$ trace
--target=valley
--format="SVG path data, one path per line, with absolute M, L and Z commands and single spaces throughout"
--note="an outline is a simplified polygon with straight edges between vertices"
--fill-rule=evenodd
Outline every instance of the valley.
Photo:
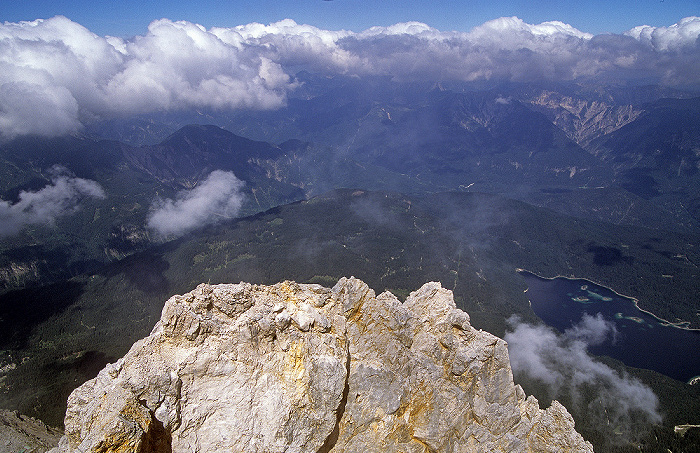
M 700 254 L 697 101 L 690 93 L 650 87 L 635 88 L 501 84 L 485 87 L 395 82 L 386 78 L 319 77 L 299 72 L 301 87 L 285 108 L 263 112 L 208 111 L 169 113 L 89 124 L 82 134 L 58 138 L 22 137 L 0 142 L 0 196 L 12 216 L 12 206 L 60 183 L 47 172 L 56 165 L 66 168 L 65 179 L 80 188 L 88 181 L 100 185 L 104 198 L 79 194 L 62 200 L 62 212 L 44 221 L 26 221 L 19 230 L 0 239 L 0 405 L 60 426 L 69 393 L 151 331 L 168 296 L 186 293 L 202 282 L 270 284 L 286 280 L 331 286 L 342 277 L 356 276 L 378 292 L 389 290 L 401 300 L 426 281 L 437 281 L 454 292 L 457 307 L 469 313 L 473 325 L 503 338 L 513 316 L 532 324 L 543 324 L 528 303 L 526 281 L 515 270 L 523 268 L 545 277 L 587 278 L 638 300 L 639 307 L 669 321 L 700 329 Z M 605 451 L 632 451 L 633 445 L 692 442 L 674 437 L 673 426 L 695 423 L 700 415 L 700 388 L 650 370 L 632 368 L 608 357 L 599 358 L 611 368 L 641 381 L 657 394 L 664 421 L 657 425 L 633 418 L 620 446 L 609 441 L 619 435 L 585 408 L 596 399 L 596 386 L 589 387 L 583 401 L 564 400 L 584 437 Z M 167 207 L 173 219 L 194 219 L 191 227 L 165 230 L 153 221 L 154 213 Z M 241 203 L 234 210 L 204 203 L 200 188 L 213 198 L 218 191 Z M 522 386 L 544 403 L 553 398 L 538 380 L 523 378 Z M 212 180 L 212 174 L 225 175 L 230 179 Z

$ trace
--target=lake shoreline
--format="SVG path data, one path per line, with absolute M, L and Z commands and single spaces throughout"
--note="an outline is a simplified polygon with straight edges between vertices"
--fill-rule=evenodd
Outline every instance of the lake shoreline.
M 559 275 L 552 277 L 545 277 L 523 268 L 517 268 L 514 270 L 518 273 L 526 272 L 539 278 L 546 280 L 554 280 L 559 278 L 569 280 L 569 281 L 580 280 L 585 281 L 597 286 L 607 289 L 619 297 L 631 300 L 636 308 L 641 312 L 645 313 L 657 320 L 662 325 L 688 331 L 700 331 L 700 328 L 693 328 L 682 325 L 683 324 L 690 324 L 690 321 L 683 321 L 678 323 L 674 323 L 662 318 L 651 312 L 640 307 L 638 298 L 625 295 L 618 292 L 611 288 L 587 278 L 575 277 L 571 277 L 563 275 Z

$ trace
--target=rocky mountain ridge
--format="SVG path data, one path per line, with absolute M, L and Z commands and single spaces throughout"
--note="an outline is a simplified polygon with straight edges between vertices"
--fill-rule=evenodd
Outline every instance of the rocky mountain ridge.
M 57 444 L 62 434 L 60 430 L 46 425 L 39 420 L 22 415 L 15 411 L 0 410 L 0 451 L 11 453 L 42 453 L 46 451 Z
M 574 429 L 573 419 L 557 401 L 543 411 L 535 399 L 513 383 L 506 342 L 492 335 L 471 327 L 468 314 L 456 308 L 451 292 L 434 283 L 425 284 L 402 303 L 389 291 L 378 295 L 360 280 L 343 278 L 331 289 L 313 284 L 299 284 L 287 281 L 270 286 L 246 284 L 201 285 L 188 294 L 170 297 L 151 335 L 135 343 L 128 354 L 70 394 L 65 422 L 66 433 L 53 453 L 85 451 L 176 452 L 237 451 L 293 452 L 392 451 L 592 451 L 592 447 Z
M 593 139 L 608 134 L 637 119 L 645 111 L 639 106 L 629 104 L 623 105 L 617 105 L 612 102 L 606 102 L 602 100 L 588 100 L 545 90 L 528 100 L 536 111 L 541 111 L 547 115 L 555 125 L 565 132 L 569 138 L 585 148 Z

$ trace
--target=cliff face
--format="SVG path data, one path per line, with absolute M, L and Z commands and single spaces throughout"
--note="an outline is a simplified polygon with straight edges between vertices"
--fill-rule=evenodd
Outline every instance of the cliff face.
M 65 423 L 66 433 L 55 452 L 211 452 L 215 451 L 288 452 L 570 451 L 593 451 L 574 429 L 572 418 L 558 402 L 542 411 L 536 400 L 513 383 L 505 341 L 471 327 L 468 315 L 455 307 L 451 292 L 429 282 L 401 303 L 388 291 L 378 296 L 361 280 L 343 278 L 332 288 L 286 282 L 270 286 L 251 285 L 246 283 L 197 287 L 193 292 L 170 298 L 150 336 L 135 343 L 127 355 L 73 392 L 69 399 Z
M 0 410 L 0 452 L 13 453 L 43 453 L 58 443 L 62 433 L 57 429 L 49 427 L 42 422 L 33 418 L 24 416 L 18 413 L 5 410 Z
M 607 102 L 602 100 L 596 101 L 579 99 L 575 97 L 563 95 L 559 93 L 548 91 L 544 91 L 532 97 L 527 100 L 536 110 L 544 113 L 554 124 L 565 132 L 569 138 L 586 148 L 590 142 L 596 138 L 612 132 L 634 121 L 643 113 L 642 109 L 629 104 L 623 105 L 617 105 L 611 99 Z

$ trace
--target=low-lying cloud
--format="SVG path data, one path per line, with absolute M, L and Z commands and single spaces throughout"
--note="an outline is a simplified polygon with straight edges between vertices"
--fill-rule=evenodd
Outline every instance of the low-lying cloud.
M 59 16 L 44 20 L 0 24 L 0 134 L 9 137 L 25 134 L 58 135 L 78 130 L 85 122 L 112 116 L 203 107 L 222 109 L 275 109 L 285 105 L 288 95 L 298 86 L 292 75 L 302 69 L 324 74 L 369 75 L 389 75 L 398 80 L 470 81 L 491 80 L 582 80 L 599 79 L 618 82 L 633 80 L 671 85 L 700 86 L 700 17 L 690 17 L 668 27 L 638 26 L 622 34 L 591 35 L 559 21 L 528 24 L 514 16 L 492 20 L 468 32 L 443 32 L 416 21 L 384 27 L 373 27 L 362 32 L 324 30 L 287 19 L 267 26 L 255 23 L 228 28 L 206 28 L 190 22 L 161 19 L 151 23 L 146 34 L 128 39 L 99 36 L 67 18 Z
M 174 199 L 159 200 L 155 202 L 148 217 L 147 224 L 149 228 L 162 236 L 170 237 L 175 236 L 180 236 L 192 230 L 224 220 L 235 217 L 240 210 L 244 200 L 244 195 L 241 190 L 245 184 L 231 172 L 215 170 L 206 179 L 192 189 L 179 191 Z
M 21 191 L 15 204 L 0 199 L 0 237 L 14 235 L 27 225 L 38 224 L 52 225 L 58 217 L 68 215 L 77 211 L 80 207 L 81 201 L 87 197 L 101 199 L 105 198 L 105 193 L 97 182 L 73 176 L 65 167 L 55 166 L 50 170 L 52 183 L 37 191 Z
M 570 401 L 570 411 L 584 416 L 588 422 L 606 426 L 620 436 L 631 434 L 633 423 L 661 423 L 661 416 L 658 411 L 658 399 L 651 389 L 635 378 L 618 372 L 597 360 L 587 352 L 588 346 L 599 345 L 606 341 L 614 341 L 617 334 L 614 324 L 606 320 L 599 314 L 595 316 L 585 315 L 580 323 L 560 334 L 546 326 L 523 323 L 516 316 L 509 319 L 510 328 L 504 338 L 508 343 L 511 364 L 516 379 L 523 378 L 545 384 L 552 398 Z

